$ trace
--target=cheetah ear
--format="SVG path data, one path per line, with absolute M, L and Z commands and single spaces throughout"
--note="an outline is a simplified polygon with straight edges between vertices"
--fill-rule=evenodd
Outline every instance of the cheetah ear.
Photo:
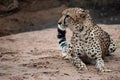
M 86 14 L 89 14 L 89 11 L 88 10 L 84 10 L 84 12 L 83 10 L 81 14 L 79 14 L 80 18 L 86 19 L 84 18 L 88 15 Z
M 82 19 L 82 21 L 87 18 L 86 17 L 89 13 L 89 11 L 88 10 L 86 10 L 82 11 L 82 12 L 78 14 L 77 13 L 75 18 L 76 22 L 77 22 L 81 21 Z

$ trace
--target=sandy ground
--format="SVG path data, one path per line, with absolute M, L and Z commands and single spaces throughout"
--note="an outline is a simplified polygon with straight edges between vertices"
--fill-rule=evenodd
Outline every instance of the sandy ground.
M 58 47 L 57 40 L 56 36 L 57 32 L 56 28 L 45 29 L 40 31 L 28 32 L 2 37 L 0 37 L 0 80 L 119 80 L 120 78 L 120 25 L 100 25 L 104 30 L 108 31 L 114 40 L 117 44 L 118 45 L 118 49 L 110 56 L 106 58 L 105 63 L 108 68 L 112 69 L 112 72 L 109 72 L 101 73 L 96 70 L 94 65 L 88 64 L 87 63 L 88 71 L 82 71 L 78 70 L 67 60 L 63 60 L 61 57 L 61 52 Z M 68 29 L 67 36 L 68 41 L 69 41 L 71 33 Z

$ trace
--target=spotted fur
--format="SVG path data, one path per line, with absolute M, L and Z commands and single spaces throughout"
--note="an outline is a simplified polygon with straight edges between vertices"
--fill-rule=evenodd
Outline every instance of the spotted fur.
M 62 16 L 59 20 L 58 23 L 58 34 L 59 44 L 62 49 L 62 50 L 64 54 L 63 56 L 65 57 L 69 54 L 71 55 L 73 64 L 80 69 L 87 69 L 86 65 L 85 65 L 84 61 L 90 61 L 94 60 L 96 63 L 96 68 L 100 71 L 102 72 L 107 71 L 111 71 L 107 69 L 106 69 L 104 65 L 104 62 L 103 57 L 107 55 L 108 55 L 116 50 L 116 46 L 112 39 L 111 39 L 109 34 L 96 24 L 95 24 L 90 15 L 88 10 L 85 10 L 81 8 L 70 8 L 65 10 L 62 12 Z M 71 30 L 73 34 L 72 35 L 71 39 L 70 44 L 67 44 L 66 41 L 65 35 L 66 31 L 65 31 L 67 27 Z

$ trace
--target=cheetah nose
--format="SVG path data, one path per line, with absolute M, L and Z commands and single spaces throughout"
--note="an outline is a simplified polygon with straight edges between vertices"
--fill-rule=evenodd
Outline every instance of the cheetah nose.
M 57 23 L 60 25 L 63 23 L 59 22 Z

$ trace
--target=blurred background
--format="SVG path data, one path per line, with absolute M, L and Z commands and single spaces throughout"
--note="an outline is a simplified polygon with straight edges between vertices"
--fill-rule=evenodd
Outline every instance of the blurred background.
M 94 19 L 97 24 L 109 24 L 107 25 L 114 24 L 119 24 L 120 22 L 120 0 L 0 0 L 0 36 L 4 36 L 8 35 L 13 34 L 24 32 L 39 30 L 42 30 L 48 28 L 53 28 L 57 27 L 57 22 L 61 15 L 61 12 L 65 9 L 69 7 L 79 7 L 90 10 L 90 13 Z

